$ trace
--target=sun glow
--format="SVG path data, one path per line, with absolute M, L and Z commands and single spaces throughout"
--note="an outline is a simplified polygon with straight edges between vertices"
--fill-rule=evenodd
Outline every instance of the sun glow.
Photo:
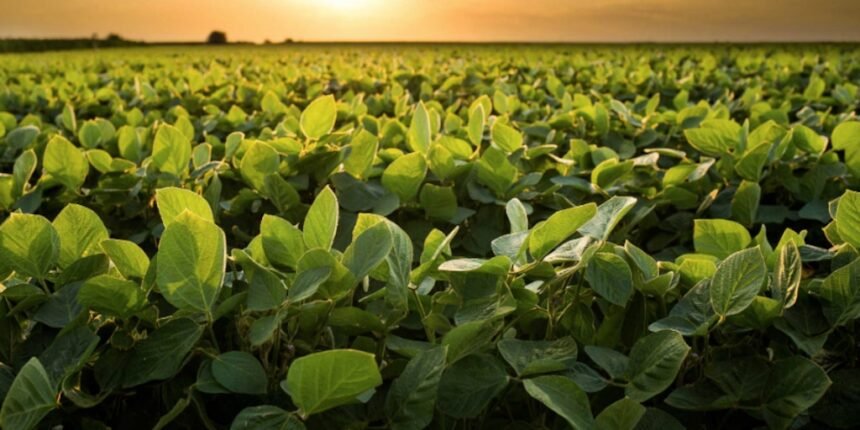
M 329 9 L 337 11 L 354 11 L 366 8 L 372 6 L 373 0 L 321 0 L 320 3 Z

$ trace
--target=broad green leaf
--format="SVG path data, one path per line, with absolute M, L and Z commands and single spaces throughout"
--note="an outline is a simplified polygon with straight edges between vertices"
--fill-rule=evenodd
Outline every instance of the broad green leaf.
M 308 105 L 302 113 L 300 119 L 301 130 L 306 137 L 313 140 L 317 140 L 329 134 L 333 130 L 337 116 L 337 105 L 333 95 L 319 97 Z
M 566 420 L 569 425 L 575 429 L 592 429 L 595 424 L 587 396 L 577 384 L 570 379 L 562 376 L 553 375 L 551 376 L 541 376 L 523 381 L 524 386 L 529 395 L 539 401 Z
M 803 268 L 800 253 L 797 246 L 793 241 L 789 241 L 781 249 L 778 256 L 774 272 L 772 288 L 772 297 L 781 303 L 784 308 L 789 308 L 795 304 L 802 280 L 803 274 Z
M 832 383 L 824 370 L 813 362 L 799 356 L 795 356 L 775 362 L 772 368 L 765 388 L 763 413 L 765 421 L 771 429 L 785 429 L 789 428 L 797 416 L 813 406 L 824 394 Z
M 680 334 L 673 331 L 660 331 L 641 338 L 635 343 L 630 353 L 630 363 L 626 373 L 629 381 L 624 393 L 631 399 L 640 402 L 647 400 L 660 393 L 670 386 L 674 381 L 690 349 Z
M 629 365 L 629 358 L 623 354 L 610 348 L 592 345 L 588 345 L 583 348 L 590 359 L 601 368 L 607 372 L 612 379 L 620 379 L 624 377 Z
M 419 201 L 428 218 L 447 221 L 453 219 L 457 214 L 457 199 L 453 187 L 445 187 L 432 184 L 425 184 L 421 189 Z
M 419 152 L 415 152 L 402 156 L 393 161 L 385 170 L 382 177 L 382 183 L 384 187 L 394 193 L 399 197 L 401 202 L 407 202 L 413 199 L 418 193 L 418 191 L 426 175 L 427 165 L 423 154 Z
M 616 226 L 633 207 L 637 203 L 637 198 L 629 197 L 614 196 L 597 207 L 596 214 L 584 225 L 577 229 L 582 235 L 591 237 L 600 240 L 607 240 Z
M 306 428 L 302 421 L 288 412 L 275 406 L 265 405 L 245 408 L 235 417 L 230 427 L 230 430 L 305 430 Z
M 66 139 L 60 136 L 55 136 L 48 143 L 45 149 L 42 161 L 42 166 L 45 173 L 61 184 L 72 190 L 76 191 L 82 186 L 86 179 L 89 169 L 89 164 L 83 152 Z
M 54 338 L 52 343 L 39 355 L 39 362 L 43 364 L 45 371 L 56 388 L 66 377 L 81 370 L 98 346 L 100 339 L 92 330 L 84 325 L 78 325 L 62 331 Z
M 809 153 L 816 154 L 820 154 L 826 149 L 827 143 L 827 139 L 824 137 L 819 135 L 813 130 L 803 125 L 796 125 L 792 131 L 792 143 L 798 148 Z
M 854 261 L 832 272 L 815 291 L 824 300 L 823 307 L 824 314 L 829 322 L 835 326 L 849 324 L 860 317 L 860 259 L 855 259 Z
M 860 143 L 860 122 L 856 121 L 846 121 L 835 127 L 831 135 L 831 138 L 834 149 L 841 150 L 847 150 L 850 148 L 856 148 Z
M 525 207 L 519 199 L 515 198 L 508 201 L 506 205 L 506 214 L 511 227 L 511 233 L 516 233 L 528 231 L 528 214 Z
M 267 390 L 267 386 L 268 382 L 266 373 L 257 358 L 247 352 L 241 351 L 230 351 L 213 358 L 212 365 L 212 373 L 215 379 L 220 385 L 234 393 L 245 394 L 265 394 Z
M 701 127 L 693 129 L 686 130 L 684 134 L 689 144 L 705 155 L 715 157 L 719 157 L 728 153 L 738 145 L 742 129 L 740 125 L 730 120 L 720 120 L 714 119 L 702 122 Z
M 498 196 L 504 196 L 517 179 L 517 169 L 508 159 L 504 152 L 494 147 L 488 147 L 484 152 L 476 165 L 478 182 L 488 187 Z
M 613 403 L 604 409 L 596 418 L 596 430 L 632 430 L 636 429 L 639 422 L 645 414 L 646 408 L 635 401 L 628 398 L 624 398 Z
M 835 221 L 840 238 L 855 247 L 855 249 L 860 249 L 860 192 L 848 190 L 840 199 L 836 212 Z
M 333 244 L 338 224 L 339 210 L 337 198 L 333 191 L 327 185 L 317 196 L 310 208 L 306 216 L 303 226 L 303 236 L 305 244 L 308 249 L 313 248 L 320 248 L 329 250 Z
M 437 407 L 443 413 L 454 418 L 473 418 L 479 415 L 495 397 L 499 395 L 509 382 L 508 376 L 502 363 L 492 355 L 486 354 L 475 354 L 467 357 L 451 365 L 444 372 L 439 383 Z
M 446 333 L 442 340 L 442 345 L 447 347 L 447 358 L 449 363 L 452 364 L 465 357 L 478 351 L 490 342 L 496 331 L 490 324 L 484 321 L 471 321 L 456 327 Z
M 710 300 L 715 312 L 723 318 L 732 315 L 740 313 L 749 306 L 757 295 L 767 279 L 767 267 L 759 247 L 755 247 L 732 254 L 718 265 L 710 286 Z
M 426 154 L 430 147 L 432 130 L 430 122 L 430 117 L 426 108 L 423 102 L 419 102 L 413 114 L 408 132 L 408 136 L 407 141 L 411 150 L 416 153 L 422 154 Z
M 361 279 L 368 275 L 373 269 L 383 262 L 391 250 L 392 244 L 392 235 L 386 223 L 380 222 L 361 233 L 346 249 L 342 258 L 342 262 L 352 273 L 356 279 Z
M 594 217 L 597 212 L 597 206 L 593 203 L 566 209 L 556 212 L 546 220 L 538 224 L 533 228 L 529 237 L 529 251 L 533 258 L 538 259 L 542 258 L 553 249 L 564 241 L 581 227 Z
M 57 215 L 52 224 L 60 238 L 59 264 L 63 269 L 80 258 L 98 252 L 100 243 L 109 238 L 109 233 L 98 215 L 90 209 L 76 204 L 69 204 Z
M 629 300 L 633 292 L 633 281 L 632 272 L 627 262 L 616 254 L 604 252 L 598 252 L 591 259 L 586 267 L 585 277 L 592 289 L 599 295 L 611 303 L 624 307 Z
M 518 375 L 522 377 L 565 370 L 571 367 L 576 363 L 577 349 L 576 341 L 568 336 L 554 341 L 542 340 L 531 340 L 503 339 L 497 343 L 497 348 L 502 356 Z
M 497 120 L 493 125 L 491 132 L 492 142 L 507 153 L 511 153 L 523 147 L 523 137 L 517 130 Z
M 203 327 L 188 318 L 179 318 L 172 320 L 153 331 L 149 333 L 147 338 L 138 342 L 133 349 L 124 369 L 123 387 L 132 387 L 151 381 L 169 379 L 178 373 L 185 361 L 187 356 L 197 343 L 203 332 Z
M 213 214 L 210 206 L 206 200 L 198 194 L 189 190 L 173 187 L 160 188 L 156 190 L 156 201 L 163 225 L 167 227 L 177 219 L 182 212 L 187 211 L 209 222 L 214 222 Z
M 187 174 L 192 153 L 192 146 L 190 140 L 184 133 L 174 126 L 162 124 L 156 133 L 153 145 L 152 161 L 154 165 L 159 171 L 181 177 Z
M 718 318 L 711 305 L 709 287 L 710 280 L 706 279 L 697 284 L 684 295 L 671 309 L 668 316 L 649 325 L 650 331 L 673 330 L 685 336 L 703 336 L 707 334 L 710 327 Z
M 392 429 L 399 430 L 420 430 L 426 428 L 433 419 L 439 383 L 446 363 L 446 350 L 442 347 L 436 347 L 420 353 L 410 360 L 398 378 L 392 383 L 385 402 L 385 411 L 388 422 Z
M 316 267 L 311 269 L 300 271 L 296 277 L 292 285 L 289 289 L 289 296 L 290 300 L 296 302 L 304 300 L 314 295 L 322 284 L 328 280 L 334 270 L 330 267 Z
M 369 170 L 372 166 L 378 150 L 379 140 L 376 136 L 365 130 L 361 130 L 353 139 L 351 143 L 349 156 L 344 161 L 344 170 L 359 179 L 365 179 Z
M 150 261 L 145 252 L 139 246 L 132 242 L 124 240 L 112 239 L 108 239 L 100 242 L 100 247 L 123 276 L 130 279 L 135 278 L 143 279 L 149 267 Z
M 737 221 L 746 226 L 751 226 L 756 221 L 761 195 L 761 186 L 756 182 L 745 181 L 740 184 L 733 197 L 731 207 L 732 218 Z
M 294 360 L 289 368 L 285 386 L 287 392 L 305 417 L 355 401 L 359 395 L 383 383 L 373 354 L 349 349 L 336 349 L 312 354 Z
M 301 230 L 289 222 L 281 218 L 266 214 L 262 219 L 260 228 L 263 248 L 267 259 L 277 267 L 286 267 L 295 269 L 299 260 L 305 251 L 305 245 Z
M 57 406 L 56 399 L 57 390 L 39 360 L 33 357 L 21 368 L 10 387 L 0 410 L 0 427 L 7 429 L 14 429 L 29 430 L 35 428 L 40 421 L 52 410 Z
M 137 283 L 121 279 L 108 275 L 102 275 L 86 280 L 78 293 L 77 300 L 82 305 L 100 313 L 121 318 L 126 320 L 146 305 L 146 294 Z
M 736 252 L 742 250 L 750 245 L 752 239 L 747 229 L 741 225 L 732 221 L 720 219 L 696 219 L 694 222 L 694 246 L 697 253 L 708 254 L 723 259 Z
M 486 113 L 482 105 L 478 104 L 475 109 L 470 111 L 467 128 L 467 132 L 469 139 L 473 146 L 480 147 L 483 137 Z
M 279 153 L 267 143 L 260 141 L 252 141 L 251 147 L 245 153 L 242 158 L 240 165 L 240 171 L 243 178 L 255 189 L 262 192 L 266 190 L 266 177 L 272 174 L 277 174 L 280 162 Z
M 226 264 L 226 240 L 223 231 L 216 225 L 186 211 L 181 214 L 165 229 L 160 241 L 157 255 L 156 278 L 161 293 L 168 302 L 179 309 L 195 310 L 210 316 L 224 279 Z
M 23 275 L 43 280 L 59 259 L 60 251 L 60 237 L 51 223 L 40 215 L 13 213 L 0 226 L 0 256 L 3 260 L 3 264 Z

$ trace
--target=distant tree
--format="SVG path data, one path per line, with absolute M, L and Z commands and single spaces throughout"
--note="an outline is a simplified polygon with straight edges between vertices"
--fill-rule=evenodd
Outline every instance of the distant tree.
M 294 43 L 294 39 L 292 38 L 288 38 L 286 39 L 285 39 L 284 43 L 289 44 Z
M 123 41 L 123 37 L 115 33 L 109 33 L 105 39 L 105 40 L 109 42 L 119 42 Z
M 225 44 L 228 42 L 226 33 L 222 31 L 212 31 L 209 35 L 207 39 L 207 44 Z

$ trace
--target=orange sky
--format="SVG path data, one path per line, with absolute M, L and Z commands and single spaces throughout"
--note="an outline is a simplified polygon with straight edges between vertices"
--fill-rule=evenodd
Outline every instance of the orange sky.
M 103 36 L 113 31 L 127 38 L 155 41 L 203 40 L 211 29 L 225 30 L 231 40 L 279 41 L 288 37 L 301 40 L 528 41 L 715 41 L 860 40 L 860 0 L 52 0 L 0 0 L 0 37 L 87 37 L 94 33 Z

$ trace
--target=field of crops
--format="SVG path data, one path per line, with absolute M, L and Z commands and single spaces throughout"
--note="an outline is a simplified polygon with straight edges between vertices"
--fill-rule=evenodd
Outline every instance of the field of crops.
M 664 46 L 301 45 L 275 48 L 151 48 L 0 56 L 0 429 L 130 429 L 627 429 L 856 428 L 860 423 L 860 192 L 860 135 L 858 108 L 860 49 L 854 46 Z

